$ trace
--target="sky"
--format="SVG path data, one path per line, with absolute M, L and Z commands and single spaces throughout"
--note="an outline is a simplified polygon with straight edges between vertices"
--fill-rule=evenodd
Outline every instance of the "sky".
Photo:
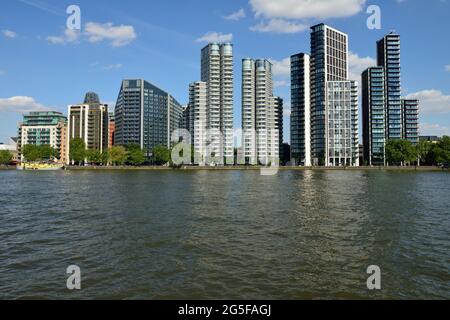
M 0 142 L 8 143 L 9 137 L 17 135 L 17 124 L 22 118 L 23 113 L 40 110 L 55 110 L 66 114 L 68 105 L 82 102 L 86 92 L 91 91 L 98 93 L 103 103 L 107 103 L 113 108 L 123 79 L 142 78 L 168 92 L 184 105 L 188 100 L 188 84 L 200 80 L 200 49 L 210 41 L 230 41 L 234 44 L 235 86 L 234 106 L 235 128 L 241 128 L 241 60 L 248 57 L 270 59 L 274 66 L 275 94 L 285 99 L 284 140 L 289 143 L 290 88 L 289 83 L 289 56 L 301 52 L 310 53 L 310 26 L 323 22 L 348 34 L 350 52 L 349 57 L 350 79 L 360 81 L 362 70 L 375 65 L 376 42 L 393 29 L 401 35 L 402 85 L 403 96 L 421 99 L 421 135 L 450 135 L 450 0 L 232 0 L 168 0 L 162 1 L 130 0 L 126 1 L 114 0 L 3 0 L 0 12 Z M 80 30 L 67 29 L 67 8 L 71 5 L 78 5 L 81 11 Z M 366 10 L 372 5 L 379 6 L 381 15 L 381 29 L 368 29 L 367 21 L 371 15 Z

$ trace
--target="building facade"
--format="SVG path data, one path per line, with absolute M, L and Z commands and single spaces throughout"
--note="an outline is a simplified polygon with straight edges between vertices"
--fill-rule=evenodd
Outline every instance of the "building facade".
M 408 141 L 415 145 L 419 144 L 419 100 L 415 99 L 402 99 L 402 113 L 403 111 L 402 120 L 403 124 L 402 125 L 403 132 L 402 137 L 403 139 Z
M 61 126 L 60 131 L 61 137 L 60 156 L 60 162 L 66 164 L 69 162 L 69 150 L 67 142 L 68 140 L 68 124 L 69 123 L 65 122 Z
M 217 43 L 211 43 L 202 49 L 201 54 L 201 81 L 207 83 L 207 98 L 206 127 L 208 131 L 207 144 L 209 152 L 217 159 L 219 159 L 220 164 L 234 162 L 233 126 L 233 46 L 229 43 L 221 44 Z
M 329 161 L 327 154 L 327 116 L 329 113 L 327 109 L 326 98 L 327 82 L 334 81 L 348 81 L 348 36 L 344 33 L 330 27 L 324 24 L 320 24 L 315 26 L 311 27 L 311 54 L 310 73 L 311 95 L 311 149 L 313 165 L 326 165 Z
M 274 162 L 279 163 L 280 146 L 279 109 L 282 113 L 282 100 L 273 95 L 273 87 L 272 64 L 267 60 L 263 60 L 243 59 L 242 64 L 242 138 L 243 151 L 246 163 L 253 165 L 260 164 L 266 165 Z
M 284 100 L 280 97 L 275 97 L 276 122 L 276 126 L 278 129 L 278 133 L 279 141 L 278 139 L 279 151 L 279 157 L 281 161 L 281 159 L 285 148 L 283 147 L 284 139 Z M 285 156 L 282 160 L 286 160 Z M 284 163 L 286 162 L 288 161 L 284 161 Z
M 363 124 L 363 143 L 365 164 L 370 166 L 375 165 L 386 165 L 385 155 L 387 116 L 386 118 L 385 80 L 384 67 L 371 67 L 364 71 L 362 75 L 362 102 Z
M 141 79 L 130 79 L 122 82 L 115 109 L 115 144 L 123 146 L 131 144 L 136 144 L 140 146 L 146 154 L 147 158 L 152 157 L 152 151 L 155 146 L 162 145 L 168 148 L 172 147 L 171 136 L 174 131 L 181 128 L 182 118 L 183 114 L 182 107 L 171 95 L 155 86 L 149 82 Z
M 385 72 L 385 92 L 386 100 L 385 104 L 386 112 L 386 136 L 387 140 L 397 140 L 402 139 L 402 114 L 401 91 L 401 78 L 400 45 L 400 35 L 392 32 L 377 42 L 377 65 L 383 67 Z
M 291 56 L 291 143 L 292 161 L 294 165 L 312 166 L 311 157 L 311 99 L 310 76 L 310 56 L 303 53 L 302 53 Z
M 26 115 L 24 115 L 23 122 L 19 124 L 17 146 L 19 161 L 24 161 L 22 150 L 23 146 L 28 145 L 48 145 L 55 149 L 59 156 L 60 163 L 65 158 L 67 153 L 63 145 L 65 143 L 64 139 L 64 129 L 66 125 L 67 118 L 62 113 L 50 111 L 48 112 L 32 112 Z
M 326 130 L 326 153 L 325 166 L 359 166 L 359 156 L 358 103 L 358 84 L 354 81 L 328 81 L 326 88 Z
M 114 112 L 109 112 L 109 135 L 108 144 L 108 148 L 110 148 L 115 145 L 115 116 Z
M 196 164 L 204 165 L 206 160 L 207 155 L 207 83 L 199 81 L 190 84 L 189 91 L 189 109 L 186 121 L 188 124 L 187 128 L 191 135 L 191 143 L 194 147 L 194 151 L 197 156 Z
M 86 94 L 84 102 L 81 104 L 68 106 L 67 146 L 68 153 L 70 154 L 70 141 L 73 139 L 81 139 L 85 144 L 87 150 L 93 150 L 101 152 L 108 150 L 109 146 L 109 120 L 108 105 L 104 104 L 101 104 L 97 94 L 90 92 Z M 69 163 L 71 159 L 67 159 L 67 163 Z

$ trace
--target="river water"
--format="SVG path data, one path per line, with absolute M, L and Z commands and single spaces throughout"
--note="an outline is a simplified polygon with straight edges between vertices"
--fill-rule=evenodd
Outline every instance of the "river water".
M 262 176 L 256 171 L 122 171 L 0 172 L 0 299 L 437 299 L 450 299 L 450 174 L 437 172 L 392 172 L 363 171 L 283 171 L 274 176 Z M 66 287 L 66 267 L 77 264 L 81 270 L 81 290 L 69 291 Z M 381 268 L 382 290 L 367 290 L 367 268 L 372 264 Z

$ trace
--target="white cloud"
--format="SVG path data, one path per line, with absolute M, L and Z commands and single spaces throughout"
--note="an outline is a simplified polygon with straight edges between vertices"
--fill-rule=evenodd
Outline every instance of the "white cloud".
M 269 18 L 305 19 L 313 18 L 317 19 L 340 18 L 353 16 L 362 10 L 366 0 L 283 0 L 250 0 L 250 3 L 256 16 L 263 16 Z
M 443 126 L 439 124 L 421 123 L 420 126 L 420 135 L 435 136 L 443 136 L 445 135 L 450 136 L 450 127 L 444 126 Z
M 2 30 L 2 34 L 6 37 L 11 39 L 16 38 L 17 34 L 14 32 L 10 30 L 4 29 L 6 30 Z
M 61 36 L 51 36 L 47 37 L 47 41 L 48 41 L 53 44 L 63 44 L 72 43 L 78 40 L 79 36 L 80 36 L 80 32 L 76 30 L 66 29 L 65 28 L 64 34 Z
M 103 68 L 103 69 L 108 71 L 113 70 L 119 69 L 123 67 L 123 65 L 119 63 L 117 64 L 108 65 L 104 67 Z
M 445 70 L 448 72 L 450 72 L 450 64 L 445 66 Z
M 279 61 L 274 59 L 269 59 L 269 60 L 272 64 L 272 72 L 274 77 L 274 81 L 273 83 L 275 88 L 285 87 L 289 87 L 290 85 L 290 58 L 286 58 L 284 59 Z
M 64 37 L 54 36 L 48 36 L 47 39 L 47 41 L 53 44 L 63 44 L 65 43 L 65 39 Z
M 227 42 L 231 42 L 233 38 L 233 36 L 230 32 L 230 34 L 224 34 L 216 32 L 209 32 L 207 33 L 195 41 L 198 42 L 202 42 L 213 43 L 217 42 L 220 43 Z
M 286 20 L 282 19 L 271 19 L 267 22 L 268 21 L 261 22 L 254 26 L 250 27 L 250 31 L 261 32 L 286 33 L 290 34 L 294 33 L 303 32 L 309 28 L 307 25 Z
M 111 45 L 114 47 L 119 47 L 127 45 L 134 40 L 137 36 L 133 26 L 127 25 L 114 26 L 112 23 L 107 23 L 103 24 L 92 22 L 90 22 L 85 25 L 85 34 L 87 37 L 89 42 L 94 43 L 100 42 L 106 40 L 111 41 Z
M 224 19 L 228 20 L 237 21 L 246 17 L 246 14 L 244 8 L 241 8 L 241 9 L 229 15 L 224 17 Z
M 350 80 L 355 80 L 359 82 L 361 82 L 361 75 L 363 71 L 370 67 L 376 66 L 376 64 L 377 64 L 375 59 L 371 57 L 359 57 L 359 55 L 350 51 L 349 54 L 348 58 L 349 70 L 349 74 L 348 76 Z
M 289 105 L 285 105 L 283 108 L 283 116 L 286 117 L 290 117 L 291 115 L 291 106 Z
M 111 23 L 100 24 L 98 23 L 90 22 L 85 25 L 85 31 L 82 33 L 77 30 L 66 29 L 63 35 L 59 36 L 48 36 L 46 40 L 53 44 L 64 44 L 73 43 L 82 38 L 92 43 L 100 42 L 105 40 L 110 41 L 113 47 L 118 47 L 127 45 L 137 37 L 133 26 L 127 26 L 123 25 L 119 26 L 115 26 Z
M 446 95 L 438 90 L 432 89 L 430 90 L 425 90 L 414 93 L 409 94 L 405 97 L 408 99 L 420 99 L 420 112 L 424 114 L 446 114 L 450 113 L 450 95 Z
M 273 59 L 269 59 L 269 60 L 272 64 L 273 65 L 272 70 L 274 76 L 280 76 L 289 77 L 290 75 L 290 59 L 289 57 L 280 61 Z
M 25 113 L 33 111 L 40 111 L 49 110 L 48 108 L 41 104 L 35 101 L 32 97 L 22 96 L 15 96 L 8 98 L 0 98 L 0 112 L 10 112 Z
M 289 81 L 285 80 L 275 80 L 274 83 L 274 87 L 277 88 L 282 87 L 286 87 L 290 85 Z

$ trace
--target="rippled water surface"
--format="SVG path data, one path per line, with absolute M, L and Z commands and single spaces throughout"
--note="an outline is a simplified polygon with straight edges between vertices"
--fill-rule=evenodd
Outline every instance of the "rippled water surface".
M 261 176 L 258 171 L 127 172 L 88 171 L 84 172 L 0 172 L 0 299 L 30 298 L 99 299 L 270 299 L 352 298 L 450 299 L 450 173 L 433 172 L 305 171 L 284 171 L 275 176 Z M 73 264 L 80 266 L 82 273 L 82 290 L 73 292 L 66 290 L 66 268 Z M 379 265 L 382 270 L 382 291 L 368 291 L 366 285 L 368 265 Z

